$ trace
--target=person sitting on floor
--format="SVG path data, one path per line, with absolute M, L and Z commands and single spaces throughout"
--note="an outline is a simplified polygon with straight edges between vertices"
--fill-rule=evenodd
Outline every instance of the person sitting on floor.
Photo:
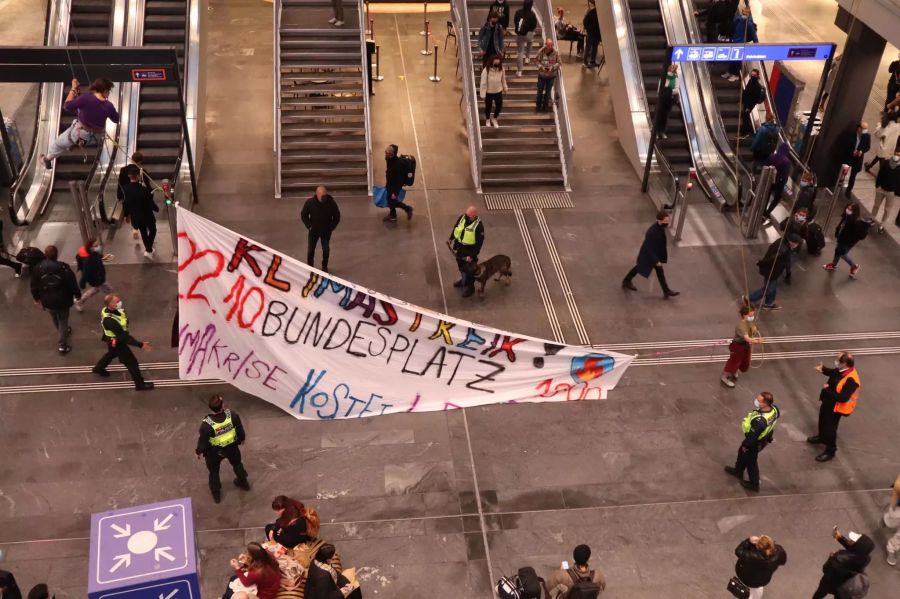
M 299 544 L 307 542 L 313 538 L 308 534 L 307 519 L 307 510 L 302 502 L 280 494 L 272 502 L 272 508 L 278 515 L 275 522 L 266 526 L 265 530 L 267 539 L 278 543 L 287 548 L 293 548 Z
M 356 590 L 348 579 L 328 563 L 335 555 L 335 547 L 330 544 L 324 544 L 319 548 L 314 560 L 310 565 L 306 583 L 304 599 L 357 599 L 362 596 L 357 586 Z
M 236 577 L 229 586 L 232 592 L 231 599 L 275 599 L 280 589 L 281 575 L 277 560 L 264 548 L 259 543 L 251 542 L 246 546 L 246 553 L 242 553 L 238 558 L 229 561 Z

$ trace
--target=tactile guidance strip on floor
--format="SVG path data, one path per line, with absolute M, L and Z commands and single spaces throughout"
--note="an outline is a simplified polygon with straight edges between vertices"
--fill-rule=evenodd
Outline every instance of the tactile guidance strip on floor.
M 565 192 L 544 192 L 542 193 L 487 193 L 483 194 L 487 210 L 541 209 L 568 208 L 574 207 L 570 194 Z

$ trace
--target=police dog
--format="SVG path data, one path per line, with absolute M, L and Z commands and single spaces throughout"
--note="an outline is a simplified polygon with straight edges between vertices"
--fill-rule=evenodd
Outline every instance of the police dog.
M 478 291 L 479 297 L 483 299 L 485 291 L 485 286 L 488 279 L 495 275 L 495 281 L 499 282 L 502 279 L 507 287 L 510 283 L 512 274 L 511 269 L 511 261 L 509 257 L 505 255 L 496 255 L 486 261 L 477 263 L 474 268 L 473 274 L 477 282 L 480 282 L 480 287 Z

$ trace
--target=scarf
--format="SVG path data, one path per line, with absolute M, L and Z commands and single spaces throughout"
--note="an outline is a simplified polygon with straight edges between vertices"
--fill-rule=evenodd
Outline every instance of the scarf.
M 321 569 L 329 573 L 336 587 L 338 583 L 338 574 L 336 570 L 330 565 L 326 563 L 323 563 L 317 560 L 314 560 L 314 564 Z

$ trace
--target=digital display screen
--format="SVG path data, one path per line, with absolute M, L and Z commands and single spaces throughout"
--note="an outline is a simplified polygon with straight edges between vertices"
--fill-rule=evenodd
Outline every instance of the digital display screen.
M 132 69 L 132 81 L 165 81 L 167 78 L 165 69 Z
M 790 48 L 788 51 L 788 58 L 814 58 L 817 53 L 817 49 L 814 47 L 804 47 L 800 48 Z

